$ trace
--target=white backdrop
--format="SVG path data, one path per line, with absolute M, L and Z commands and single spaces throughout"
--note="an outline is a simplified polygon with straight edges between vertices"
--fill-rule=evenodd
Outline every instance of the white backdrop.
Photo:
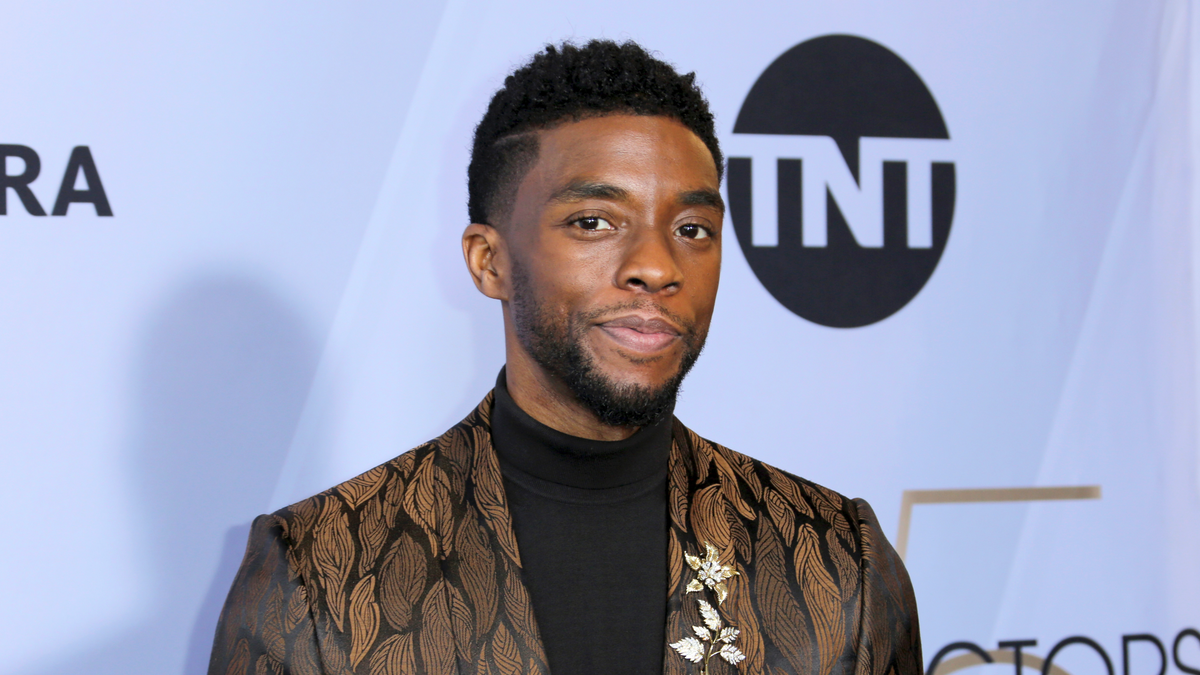
M 1200 673 L 1200 615 L 1200 455 L 1197 436 L 1200 297 L 1195 118 L 1200 109 L 1197 9 L 1185 0 L 672 3 L 606 2 L 433 2 L 308 8 L 278 1 L 189 7 L 166 3 L 17 3 L 7 8 L 0 142 L 36 150 L 42 173 L 29 187 L 49 213 L 73 147 L 88 146 L 114 215 L 77 202 L 65 216 L 31 216 L 11 188 L 0 224 L 0 537 L 0 673 L 203 673 L 215 621 L 254 518 L 363 471 L 444 430 L 468 412 L 488 390 L 504 357 L 498 307 L 475 292 L 462 264 L 458 240 L 465 221 L 465 170 L 471 130 L 506 73 L 546 42 L 597 37 L 638 40 L 681 68 L 698 72 L 727 146 L 743 100 L 763 70 L 789 48 L 820 35 L 849 34 L 872 40 L 903 58 L 929 87 L 949 130 L 957 181 L 953 226 L 941 262 L 922 291 L 896 315 L 859 329 L 828 328 L 804 320 L 777 303 L 754 275 L 728 226 L 722 284 L 708 348 L 687 383 L 677 414 L 709 438 L 873 504 L 894 539 L 904 490 L 1099 485 L 1101 500 L 920 505 L 913 509 L 907 559 L 920 605 L 926 661 L 950 642 L 969 641 L 990 652 L 1005 640 L 1038 640 L 1024 652 L 1043 657 L 1063 638 L 1085 635 L 1103 648 L 1122 675 L 1122 635 L 1151 633 L 1165 644 L 1171 673 Z M 1107 672 L 1096 652 L 1073 644 L 1054 661 L 1073 675 Z M 1150 642 L 1130 646 L 1128 675 L 1157 674 L 1159 655 Z M 5 175 L 21 175 L 23 161 L 11 158 Z M 1012 672 L 997 663 L 974 673 Z

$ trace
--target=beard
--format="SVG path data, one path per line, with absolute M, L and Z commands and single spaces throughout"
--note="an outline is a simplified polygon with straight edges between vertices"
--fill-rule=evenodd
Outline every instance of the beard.
M 514 263 L 513 276 L 512 316 L 517 337 L 523 347 L 544 370 L 562 381 L 581 403 L 605 425 L 630 428 L 653 424 L 672 411 L 683 380 L 698 358 L 703 348 L 706 331 L 698 333 L 694 322 L 686 322 L 649 299 L 616 304 L 588 312 L 570 313 L 553 313 L 535 299 L 526 271 Z M 616 382 L 602 372 L 584 344 L 586 334 L 596 320 L 620 311 L 648 309 L 668 317 L 680 327 L 684 350 L 676 373 L 658 387 Z

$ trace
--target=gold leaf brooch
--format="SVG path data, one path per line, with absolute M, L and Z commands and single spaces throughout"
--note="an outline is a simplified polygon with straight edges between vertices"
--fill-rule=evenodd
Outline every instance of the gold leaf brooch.
M 687 593 L 700 591 L 707 587 L 714 590 L 717 594 L 718 604 L 723 603 L 728 594 L 728 588 L 724 581 L 738 574 L 730 565 L 721 565 L 719 551 L 709 543 L 705 543 L 706 555 L 704 560 L 690 554 L 685 553 L 685 559 L 689 566 L 697 572 L 697 578 L 692 580 L 686 588 Z
M 715 655 L 735 666 L 746 658 L 744 654 L 733 644 L 740 632 L 736 627 L 724 625 L 717 608 L 705 600 L 697 597 L 700 612 L 704 626 L 692 626 L 696 637 L 687 637 L 669 645 L 685 659 L 694 663 L 702 663 L 700 675 L 708 675 L 709 662 Z M 685 552 L 685 559 L 690 567 L 697 572 L 697 578 L 692 580 L 686 588 L 686 593 L 701 592 L 708 588 L 716 594 L 718 607 L 728 595 L 726 581 L 739 573 L 730 566 L 721 564 L 719 550 L 705 542 L 706 556 L 704 560 Z

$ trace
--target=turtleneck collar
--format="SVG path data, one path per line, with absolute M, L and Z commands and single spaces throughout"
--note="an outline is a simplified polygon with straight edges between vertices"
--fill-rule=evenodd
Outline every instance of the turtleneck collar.
M 516 404 L 507 390 L 505 370 L 501 369 L 494 391 L 494 406 L 491 419 L 494 448 L 502 461 L 535 478 L 564 486 L 586 489 L 607 489 L 633 484 L 650 478 L 665 471 L 672 442 L 672 414 L 665 414 L 655 423 L 642 428 L 626 439 L 618 441 L 604 441 L 580 438 L 560 432 L 532 418 Z

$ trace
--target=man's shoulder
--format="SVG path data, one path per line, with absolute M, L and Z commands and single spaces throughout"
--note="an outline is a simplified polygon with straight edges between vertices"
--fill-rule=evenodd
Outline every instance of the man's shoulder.
M 402 506 L 405 488 L 416 467 L 438 450 L 436 440 L 424 443 L 390 460 L 321 492 L 275 511 L 271 516 L 282 527 L 287 538 L 297 542 L 304 538 L 304 534 L 320 526 L 342 523 L 360 525 L 369 520 L 391 519 Z
M 712 457 L 714 468 L 723 482 L 732 479 L 740 486 L 739 494 L 744 498 L 752 498 L 773 518 L 786 518 L 785 511 L 794 511 L 813 522 L 823 522 L 847 535 L 859 526 L 860 510 L 866 504 L 860 499 L 852 499 L 832 489 L 700 436 L 681 424 L 686 432 L 700 462 L 704 462 L 705 455 Z M 697 467 L 702 472 L 706 467 Z
M 334 523 L 344 520 L 357 527 L 385 521 L 394 527 L 396 518 L 405 517 L 408 512 L 424 512 L 431 503 L 447 504 L 449 498 L 461 494 L 465 477 L 475 456 L 475 449 L 481 442 L 481 431 L 488 426 L 492 397 L 490 393 L 478 407 L 460 422 L 439 436 L 415 447 L 386 462 L 317 494 L 276 511 L 272 516 L 282 525 L 288 538 L 298 542 L 303 533 L 325 522 Z

